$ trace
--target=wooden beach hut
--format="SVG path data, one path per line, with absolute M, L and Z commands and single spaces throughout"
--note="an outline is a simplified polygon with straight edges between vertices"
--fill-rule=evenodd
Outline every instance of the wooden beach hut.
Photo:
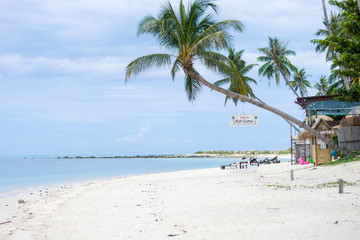
M 360 150 L 360 116 L 355 117 L 346 118 L 342 120 L 341 121 L 339 129 L 338 134 L 339 145 L 351 151 L 356 151 Z
M 296 103 L 300 105 L 305 111 L 307 116 L 305 120 L 308 125 L 319 130 L 330 138 L 338 134 L 339 146 L 352 151 L 360 149 L 360 125 L 352 124 L 351 126 L 345 125 L 340 126 L 341 117 L 348 117 L 360 115 L 360 102 L 343 102 L 335 99 L 338 95 L 328 95 L 326 96 L 317 96 L 297 98 Z M 313 160 L 317 159 L 316 165 L 330 161 L 331 159 L 328 152 L 332 151 L 322 141 L 311 136 L 310 133 L 302 132 L 297 140 L 303 143 L 303 148 L 306 148 L 310 140 L 311 144 L 311 155 Z M 301 156 L 307 158 L 309 150 L 304 150 L 299 150 L 299 152 L 305 152 L 305 156 Z M 330 118 L 329 115 L 336 118 L 336 119 Z M 319 118 L 323 118 L 320 122 Z M 345 121 L 351 121 L 346 119 Z
M 296 164 L 298 163 L 297 161 L 300 157 L 304 159 L 312 158 L 311 138 L 311 134 L 308 132 L 304 130 L 300 132 L 299 133 L 298 135 L 293 137 L 294 143 L 294 159 Z
M 321 140 L 312 135 L 309 131 L 303 131 L 298 134 L 298 138 L 299 140 L 309 144 L 309 145 L 306 150 L 306 145 L 305 148 L 304 156 L 300 156 L 306 159 L 310 156 L 312 156 L 310 158 L 314 160 L 314 165 L 318 165 L 326 163 L 331 162 L 331 148 L 325 143 Z M 312 127 L 313 128 L 318 131 L 319 131 L 324 135 L 330 138 L 331 138 L 337 134 L 335 130 L 331 130 L 331 129 L 324 119 L 321 119 L 321 118 L 316 120 Z

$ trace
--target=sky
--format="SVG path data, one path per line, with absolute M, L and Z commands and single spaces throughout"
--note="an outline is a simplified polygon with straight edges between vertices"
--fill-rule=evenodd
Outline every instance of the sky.
M 194 103 L 188 102 L 184 88 L 184 74 L 179 72 L 174 82 L 170 76 L 170 69 L 148 70 L 124 84 L 125 66 L 136 58 L 148 54 L 165 52 L 150 35 L 136 35 L 138 23 L 148 14 L 157 15 L 164 1 L 160 0 L 147 1 L 143 0 L 61 0 L 0 0 L 0 122 L 0 155 L 40 155 L 45 154 L 90 156 L 166 154 L 190 154 L 197 151 L 214 150 L 271 150 L 288 149 L 290 145 L 290 126 L 278 116 L 247 103 L 240 103 L 236 106 L 230 102 L 224 106 L 225 96 L 204 88 Z M 217 4 L 219 8 L 218 20 L 233 19 L 241 21 L 245 26 L 243 33 L 234 33 L 233 47 L 238 50 L 245 49 L 244 58 L 247 62 L 257 64 L 258 48 L 267 46 L 269 36 L 288 42 L 288 48 L 295 51 L 297 55 L 289 59 L 299 68 L 304 68 L 309 75 L 308 79 L 313 86 L 322 75 L 329 75 L 330 67 L 323 54 L 315 52 L 315 47 L 311 42 L 317 29 L 323 28 L 321 1 L 307 0 L 218 0 Z M 259 82 L 252 86 L 256 95 L 265 102 L 301 120 L 306 116 L 295 102 L 296 98 L 283 81 L 278 87 L 274 81 L 258 76 L 258 65 L 248 74 Z M 255 114 L 259 116 L 259 127 L 230 127 L 230 117 L 235 114 Z M 196 62 L 195 67 L 210 83 L 222 78 Z M 308 95 L 314 95 L 316 91 L 311 89 Z M 177 7 L 179 1 L 170 0 Z

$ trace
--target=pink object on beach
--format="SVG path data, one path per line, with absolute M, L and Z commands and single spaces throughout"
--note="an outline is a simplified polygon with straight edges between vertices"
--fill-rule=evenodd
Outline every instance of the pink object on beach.
M 298 160 L 300 165 L 304 165 L 305 163 L 303 158 L 301 156 Z

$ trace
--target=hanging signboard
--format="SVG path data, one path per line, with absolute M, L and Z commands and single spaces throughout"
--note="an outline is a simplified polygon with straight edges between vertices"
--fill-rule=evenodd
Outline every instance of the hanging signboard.
M 259 124 L 259 119 L 257 115 L 232 115 L 230 121 L 231 126 L 258 126 Z

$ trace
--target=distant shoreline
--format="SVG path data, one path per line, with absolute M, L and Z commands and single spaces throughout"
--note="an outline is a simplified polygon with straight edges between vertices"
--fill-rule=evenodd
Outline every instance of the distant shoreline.
M 56 157 L 59 159 L 83 159 L 81 158 L 88 159 L 100 159 L 105 158 L 103 159 L 112 158 L 239 158 L 248 157 L 265 158 L 267 157 L 272 158 L 277 156 L 281 158 L 291 158 L 291 153 L 287 150 L 281 150 L 277 151 L 275 150 L 273 151 L 213 151 L 197 152 L 193 154 L 173 155 L 145 155 L 123 156 L 78 156 L 72 157 L 74 156 Z

